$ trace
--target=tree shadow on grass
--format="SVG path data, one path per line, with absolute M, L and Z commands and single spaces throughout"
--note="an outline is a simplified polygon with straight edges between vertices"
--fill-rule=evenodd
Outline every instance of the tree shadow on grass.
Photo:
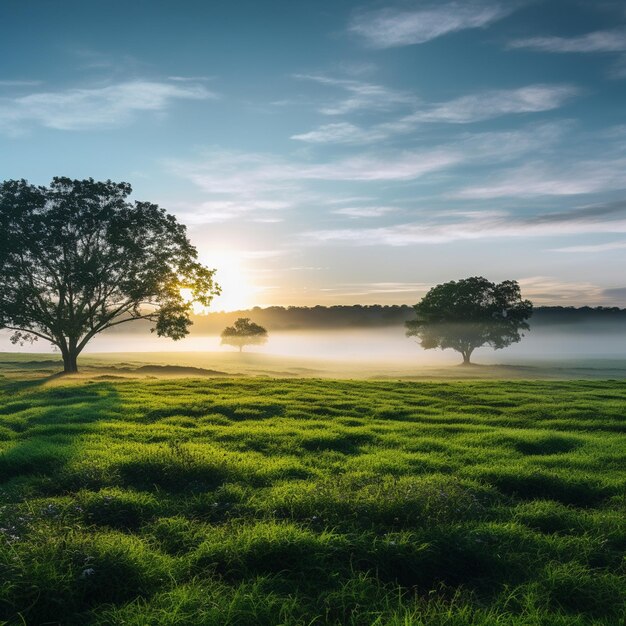
M 173 493 L 193 492 L 215 489 L 225 481 L 227 473 L 221 462 L 191 453 L 184 443 L 173 440 L 166 445 L 146 441 L 146 446 L 135 446 L 133 437 L 120 441 L 115 435 L 116 423 L 127 427 L 130 419 L 124 409 L 125 402 L 118 385 L 112 382 L 66 376 L 41 378 L 36 381 L 18 381 L 0 388 L 0 425 L 6 433 L 4 449 L 0 454 L 0 488 L 7 488 L 9 480 L 15 485 L 9 490 L 17 496 L 28 482 L 30 491 L 45 496 L 76 493 L 82 489 L 96 490 L 111 487 L 136 489 L 146 492 L 165 491 Z M 153 428 L 150 423 L 130 420 L 140 431 Z M 60 384 L 45 385 L 53 380 Z M 32 383 L 19 387 L 20 382 Z
M 16 478 L 38 475 L 42 478 L 56 479 L 66 466 L 82 453 L 82 441 L 85 435 L 90 435 L 99 430 L 98 422 L 110 418 L 112 412 L 119 410 L 120 402 L 118 391 L 109 383 L 92 383 L 45 386 L 50 381 L 60 379 L 58 375 L 24 381 L 13 381 L 1 387 L 4 398 L 0 400 L 0 424 L 13 433 L 8 446 L 0 456 L 0 484 Z
M 15 379 L 7 378 L 4 380 L 0 380 L 0 392 L 9 396 L 40 387 L 44 386 L 48 383 L 68 378 L 68 376 L 62 372 L 55 372 L 55 373 L 24 379 Z

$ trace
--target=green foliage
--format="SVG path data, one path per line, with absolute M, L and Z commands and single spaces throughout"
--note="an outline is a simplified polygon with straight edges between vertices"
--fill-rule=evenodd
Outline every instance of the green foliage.
M 614 626 L 626 618 L 626 525 L 624 415 L 626 383 L 617 381 L 398 382 L 247 379 L 77 380 L 6 380 L 0 384 L 0 504 L 0 623 L 179 625 L 478 626 Z
M 498 284 L 490 282 L 482 277 L 472 277 L 466 279 L 444 283 L 432 288 L 414 308 L 418 319 L 406 322 L 407 336 L 416 336 L 424 349 L 440 348 L 445 349 L 450 348 L 461 353 L 465 364 L 469 363 L 471 354 L 475 348 L 487 345 L 495 349 L 501 349 L 521 340 L 522 335 L 521 331 L 530 329 L 526 321 L 532 313 L 532 303 L 527 300 L 522 300 L 519 286 L 516 281 L 504 281 Z
M 128 183 L 99 182 L 55 177 L 49 187 L 29 185 L 25 180 L 10 180 L 0 184 L 0 328 L 12 329 L 14 343 L 44 339 L 57 347 L 62 354 L 66 372 L 77 371 L 76 358 L 96 334 L 110 327 L 138 319 L 152 320 L 157 335 L 180 339 L 188 333 L 193 301 L 208 306 L 219 289 L 213 282 L 213 272 L 198 263 L 196 251 L 187 238 L 185 227 L 156 205 L 146 202 L 127 202 L 132 189 Z M 182 297 L 181 288 L 190 294 L 189 300 Z
M 263 345 L 267 340 L 268 334 L 266 329 L 259 325 L 253 322 L 248 318 L 238 318 L 233 325 L 225 328 L 221 334 L 222 344 L 235 346 L 242 350 L 245 345 Z

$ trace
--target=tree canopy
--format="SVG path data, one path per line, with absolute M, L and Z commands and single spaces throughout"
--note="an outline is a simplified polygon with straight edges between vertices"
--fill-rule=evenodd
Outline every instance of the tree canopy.
M 234 322 L 233 326 L 229 326 L 224 329 L 221 334 L 222 344 L 227 345 L 231 345 L 239 348 L 239 351 L 242 351 L 244 346 L 249 345 L 259 345 L 263 344 L 267 341 L 268 335 L 267 330 L 261 326 L 253 322 L 248 318 L 239 318 Z
M 13 330 L 12 341 L 18 343 L 42 339 L 50 342 L 61 351 L 66 372 L 77 372 L 77 357 L 95 335 L 111 327 L 141 319 L 153 321 L 152 332 L 177 340 L 189 333 L 190 315 L 194 302 L 207 307 L 220 290 L 213 279 L 215 271 L 198 263 L 197 252 L 188 239 L 185 227 L 156 204 L 127 200 L 132 190 L 128 183 L 101 182 L 55 177 L 49 187 L 32 185 L 24 180 L 10 180 L 0 184 L 0 328 Z
M 414 308 L 417 318 L 406 322 L 407 336 L 416 337 L 424 349 L 449 348 L 461 353 L 464 364 L 469 364 L 471 355 L 475 348 L 487 345 L 495 349 L 501 349 L 521 340 L 524 330 L 530 330 L 526 320 L 532 315 L 532 302 L 522 299 L 518 282 L 510 280 L 496 284 L 482 277 L 472 277 L 466 279 L 444 283 L 432 288 Z

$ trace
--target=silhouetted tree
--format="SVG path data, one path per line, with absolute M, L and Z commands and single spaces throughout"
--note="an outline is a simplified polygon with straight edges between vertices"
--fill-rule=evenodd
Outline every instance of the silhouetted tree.
M 21 344 L 40 338 L 51 342 L 62 354 L 65 372 L 77 372 L 77 357 L 92 338 L 105 329 L 140 319 L 153 321 L 156 335 L 179 339 L 187 334 L 194 301 L 207 307 L 220 288 L 213 281 L 214 272 L 198 263 L 196 250 L 187 239 L 185 226 L 153 203 L 126 201 L 132 189 L 128 183 L 101 182 L 55 177 L 49 187 L 31 185 L 24 180 L 10 180 L 0 184 L 0 328 L 13 329 L 12 342 Z
M 521 331 L 530 329 L 526 321 L 532 315 L 532 302 L 522 299 L 519 286 L 516 281 L 505 281 L 499 284 L 493 283 L 482 277 L 473 277 L 445 283 L 432 288 L 414 308 L 417 318 L 406 322 L 407 336 L 417 337 L 423 349 L 439 348 L 444 349 L 450 348 L 461 353 L 464 365 L 470 364 L 470 358 L 474 349 L 487 345 L 495 349 L 500 349 L 520 341 L 523 336 Z
M 267 341 L 268 335 L 267 330 L 261 326 L 253 322 L 248 318 L 238 318 L 233 325 L 225 328 L 221 334 L 222 344 L 238 347 L 240 352 L 242 351 L 244 346 L 249 345 L 262 345 Z

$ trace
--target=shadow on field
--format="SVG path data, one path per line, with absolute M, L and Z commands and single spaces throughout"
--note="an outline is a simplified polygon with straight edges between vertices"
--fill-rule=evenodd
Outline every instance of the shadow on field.
M 49 375 L 32 378 L 16 380 L 9 380 L 3 387 L 3 391 L 8 395 L 17 394 L 21 392 L 37 388 L 58 380 L 61 380 L 67 376 L 62 372 L 58 372 Z
M 124 395 L 124 382 L 59 374 L 22 381 L 0 382 L 0 431 L 0 441 L 8 444 L 0 455 L 0 486 L 11 493 L 13 485 L 20 491 L 27 482 L 32 494 L 45 496 L 70 494 L 85 489 L 98 490 L 112 488 L 130 489 L 148 492 L 193 493 L 216 489 L 226 481 L 227 473 L 221 463 L 213 458 L 204 458 L 189 450 L 188 446 L 176 436 L 163 436 L 161 420 L 198 417 L 210 410 L 228 412 L 232 421 L 269 418 L 276 407 L 264 407 L 260 410 L 245 410 L 239 406 L 222 406 L 212 403 L 195 406 L 183 405 L 159 409 L 149 409 L 148 397 L 137 402 L 136 394 Z M 115 446 L 107 446 L 105 440 L 114 437 Z
M 48 490 L 57 491 L 71 486 L 65 482 L 64 470 L 70 462 L 81 455 L 81 442 L 84 436 L 94 434 L 98 429 L 98 423 L 120 412 L 120 403 L 118 393 L 110 383 L 71 384 L 73 379 L 62 374 L 27 380 L 10 382 L 2 388 L 4 397 L 14 397 L 0 407 L 0 438 L 16 442 L 0 456 L 0 484 L 18 478 L 37 477 L 40 489 L 47 484 Z M 22 392 L 28 392 L 27 400 L 22 397 Z

